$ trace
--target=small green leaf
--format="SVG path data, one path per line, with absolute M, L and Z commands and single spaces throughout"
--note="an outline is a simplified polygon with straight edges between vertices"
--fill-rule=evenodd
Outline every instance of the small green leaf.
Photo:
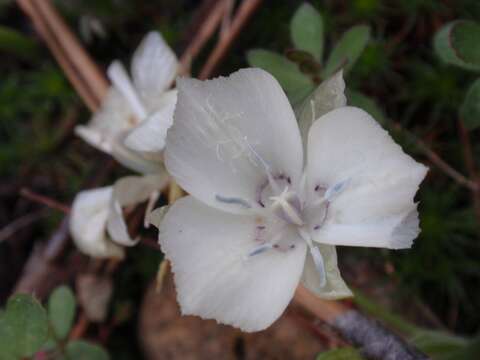
M 277 53 L 261 49 L 257 49 L 251 50 L 247 53 L 247 61 L 251 66 L 258 67 L 267 71 L 277 79 L 292 103 L 295 104 L 304 99 L 314 88 L 313 81 L 299 70 L 298 66 L 294 63 Z
M 57 338 L 61 339 L 65 339 L 69 333 L 74 320 L 76 304 L 75 297 L 71 290 L 66 286 L 62 286 L 57 288 L 56 288 L 49 298 L 48 307 L 48 312 L 50 323 Z
M 477 43 L 480 37 L 480 25 L 472 21 L 458 20 L 446 25 L 437 32 L 434 38 L 434 47 L 437 54 L 443 61 L 460 67 L 467 70 L 480 71 L 480 48 Z
M 29 295 L 23 294 L 19 294 L 10 298 L 7 304 L 6 311 L 1 315 L 0 322 L 0 354 L 6 354 L 10 355 L 14 357 L 25 357 L 32 356 L 46 341 L 48 337 L 48 322 L 46 312 L 39 302 Z M 6 355 L 5 358 L 10 358 Z
M 314 7 L 307 3 L 304 3 L 298 8 L 293 17 L 290 24 L 290 32 L 292 41 L 296 49 L 307 51 L 313 55 L 316 60 L 321 61 L 323 50 L 324 37 L 323 22 L 321 15 Z
M 66 355 L 69 360 L 109 360 L 109 355 L 101 346 L 94 344 L 81 340 L 77 340 L 68 343 L 65 349 Z
M 460 20 L 449 23 L 439 30 L 435 36 L 433 44 L 437 54 L 441 59 L 447 63 L 455 65 L 467 70 L 480 71 L 480 48 L 478 45 L 478 40 L 480 37 L 480 25 L 472 21 Z
M 460 109 L 460 114 L 463 122 L 468 129 L 474 129 L 480 127 L 480 79 L 477 79 L 471 86 L 468 91 L 465 98 L 464 102 Z
M 364 110 L 372 116 L 376 120 L 381 124 L 384 124 L 386 120 L 386 116 L 382 110 L 375 101 L 375 100 L 359 92 L 348 89 L 347 92 L 348 105 L 355 106 Z
M 367 45 L 370 38 L 370 28 L 364 24 L 350 28 L 341 38 L 329 56 L 325 69 L 323 73 L 323 77 L 328 77 L 341 68 L 343 68 L 345 73 L 350 70 L 364 50 Z
M 303 50 L 294 49 L 290 49 L 285 52 L 286 59 L 290 60 L 298 64 L 304 61 L 311 60 L 315 60 L 313 56 L 310 53 Z
M 341 348 L 332 350 L 325 352 L 322 353 L 317 356 L 316 360 L 362 360 L 363 358 L 354 348 L 350 347 L 343 347 L 345 348 Z

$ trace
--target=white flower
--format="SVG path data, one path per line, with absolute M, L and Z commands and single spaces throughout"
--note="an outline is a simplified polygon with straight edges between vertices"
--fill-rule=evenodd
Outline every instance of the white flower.
M 130 237 L 123 213 L 123 208 L 138 204 L 150 198 L 152 206 L 159 193 L 168 183 L 168 175 L 164 174 L 147 175 L 142 177 L 134 176 L 125 177 L 119 180 L 112 186 L 83 191 L 77 194 L 72 205 L 70 223 L 70 232 L 77 247 L 84 253 L 90 256 L 100 258 L 112 257 L 123 258 L 124 254 L 123 246 L 134 246 L 138 240 Z M 150 205 L 146 211 L 146 216 L 150 215 Z
M 311 125 L 304 155 L 301 136 L 294 113 L 284 93 L 275 79 L 261 69 L 243 69 L 228 77 L 203 82 L 190 79 L 176 80 L 179 91 L 174 123 L 167 135 L 165 154 L 166 167 L 174 179 L 192 195 L 181 199 L 171 206 L 159 225 L 159 243 L 172 264 L 179 301 L 183 314 L 193 314 L 252 331 L 264 329 L 280 316 L 290 301 L 300 280 L 317 294 L 329 296 L 344 285 L 338 273 L 334 245 L 374 246 L 397 249 L 410 247 L 419 232 L 417 213 L 413 198 L 428 169 L 407 156 L 402 150 L 370 115 L 357 108 L 344 106 L 343 83 L 339 74 L 321 87 L 310 101 L 310 116 L 321 116 Z
M 126 167 L 141 173 L 156 173 L 162 161 L 162 151 L 164 146 L 167 129 L 171 126 L 176 100 L 176 90 L 168 90 L 178 71 L 178 62 L 174 53 L 165 42 L 158 32 L 150 32 L 145 37 L 133 55 L 131 67 L 132 80 L 128 75 L 126 70 L 119 61 L 115 61 L 109 66 L 107 73 L 112 85 L 98 112 L 93 117 L 87 126 L 80 126 L 76 127 L 76 133 L 91 145 L 113 156 Z

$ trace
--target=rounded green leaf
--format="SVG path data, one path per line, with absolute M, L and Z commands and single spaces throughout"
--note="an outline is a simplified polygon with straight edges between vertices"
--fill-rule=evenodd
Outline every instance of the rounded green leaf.
M 327 77 L 331 75 L 342 68 L 344 69 L 344 73 L 351 69 L 366 47 L 370 38 L 370 28 L 365 25 L 360 25 L 351 28 L 343 35 L 334 48 L 328 59 L 325 69 L 323 73 L 323 77 Z
M 290 32 L 292 41 L 296 49 L 307 51 L 313 55 L 317 61 L 321 61 L 323 50 L 324 36 L 323 21 L 321 15 L 314 7 L 307 3 L 305 3 L 298 8 L 293 17 L 290 24 Z
M 468 91 L 463 104 L 460 110 L 460 114 L 463 122 L 468 129 L 474 129 L 480 127 L 480 79 L 477 79 L 471 86 Z
M 437 54 L 444 62 L 455 65 L 467 70 L 480 71 L 480 48 L 478 44 L 480 37 L 480 25 L 472 21 L 458 20 L 446 25 L 438 31 L 434 38 L 434 47 Z
M 46 341 L 48 337 L 48 322 L 46 312 L 40 303 L 30 295 L 24 294 L 18 294 L 9 299 L 7 305 L 6 310 L 0 317 L 0 353 L 10 354 L 16 357 L 25 357 L 32 356 Z
M 49 298 L 48 307 L 48 312 L 50 323 L 57 338 L 62 339 L 66 338 L 69 333 L 74 320 L 76 304 L 75 297 L 72 291 L 66 286 L 62 286 L 57 288 L 56 288 Z
M 109 360 L 109 355 L 101 346 L 94 344 L 81 340 L 77 340 L 68 343 L 65 349 L 66 355 L 69 360 Z
M 307 76 L 300 71 L 297 65 L 283 56 L 274 52 L 261 49 L 257 49 L 251 50 L 247 53 L 247 61 L 251 66 L 260 68 L 267 71 L 275 77 L 282 87 L 293 104 L 297 103 L 305 98 L 314 88 L 313 81 Z

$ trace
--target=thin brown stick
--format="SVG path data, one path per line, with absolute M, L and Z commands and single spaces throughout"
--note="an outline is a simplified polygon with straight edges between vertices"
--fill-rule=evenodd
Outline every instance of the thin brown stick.
M 311 292 L 301 285 L 299 285 L 295 293 L 294 299 L 294 303 L 298 304 L 305 308 L 317 317 L 325 322 L 330 323 L 338 316 L 344 313 L 350 309 L 338 301 L 334 301 L 324 300 L 316 296 Z
M 82 77 L 95 97 L 100 101 L 104 98 L 108 89 L 108 83 L 103 74 L 98 67 L 89 56 L 85 50 L 80 44 L 77 38 L 66 24 L 52 5 L 50 0 L 31 0 L 33 3 L 38 4 L 39 11 L 43 16 L 55 36 L 62 47 L 68 55 L 76 70 Z
M 434 165 L 441 171 L 460 185 L 465 187 L 474 192 L 479 192 L 480 188 L 479 184 L 472 180 L 468 178 L 455 169 L 444 160 L 435 152 L 431 149 L 420 139 L 411 133 L 406 129 L 399 124 L 400 123 L 393 122 L 392 127 L 396 130 L 401 132 L 407 135 L 431 162 Z
M 463 150 L 466 168 L 478 189 L 480 186 L 480 178 L 478 175 L 475 160 L 473 155 L 473 151 L 470 138 L 468 131 L 465 127 L 462 120 L 460 118 L 458 121 L 458 127 L 461 141 L 463 145 Z M 473 205 L 478 224 L 480 225 L 480 191 L 473 192 Z
M 0 243 L 8 239 L 16 233 L 22 229 L 28 226 L 42 218 L 47 215 L 44 209 L 37 211 L 27 214 L 16 219 L 9 224 L 0 229 Z
M 215 69 L 223 59 L 232 46 L 234 42 L 247 22 L 261 3 L 263 0 L 244 0 L 239 7 L 228 30 L 224 29 L 217 44 L 200 72 L 198 79 L 206 79 L 212 75 Z
M 198 54 L 212 36 L 219 24 L 226 9 L 226 0 L 218 0 L 209 11 L 207 17 L 204 19 L 196 32 L 194 37 L 183 53 L 180 59 L 181 69 L 182 74 L 189 74 L 192 60 L 197 57 Z
M 320 319 L 328 323 L 334 328 L 346 339 L 361 349 L 364 354 L 369 358 L 376 359 L 382 359 L 386 358 L 397 359 L 419 360 L 427 359 L 427 356 L 420 352 L 395 334 L 378 323 L 366 317 L 359 312 L 348 307 L 338 301 L 331 301 L 320 299 L 300 284 L 295 294 L 294 302 L 302 306 Z
M 59 210 L 65 214 L 70 214 L 70 207 L 55 200 L 46 196 L 36 193 L 31 190 L 23 187 L 20 191 L 20 195 L 25 198 L 43 205 L 53 209 Z
M 40 34 L 67 77 L 78 94 L 90 110 L 97 108 L 98 104 L 96 100 L 89 91 L 83 80 L 79 78 L 72 64 L 69 60 L 66 54 L 56 40 L 51 31 L 41 16 L 35 9 L 30 0 L 17 0 L 17 2 L 22 9 L 31 19 L 38 34 Z
M 89 325 L 90 325 L 90 322 L 85 313 L 81 312 L 78 319 L 76 323 L 72 329 L 68 337 L 70 341 L 72 340 L 76 340 L 82 338 L 87 330 Z
M 91 111 L 98 109 L 100 103 L 100 99 L 97 95 L 98 93 L 105 92 L 108 87 L 108 83 L 99 71 L 93 70 L 97 67 L 88 57 L 85 52 L 83 56 L 79 55 L 81 47 L 70 31 L 68 33 L 70 45 L 65 49 L 65 40 L 55 32 L 55 28 L 66 28 L 65 24 L 57 14 L 52 17 L 50 10 L 45 17 L 45 10 L 41 11 L 48 5 L 46 0 L 17 0 L 18 5 L 31 19 L 36 29 L 49 48 L 75 89 Z M 92 89 L 88 82 L 96 72 L 98 77 L 94 81 L 95 85 L 98 89 Z M 73 58 L 78 56 L 82 60 L 81 64 Z

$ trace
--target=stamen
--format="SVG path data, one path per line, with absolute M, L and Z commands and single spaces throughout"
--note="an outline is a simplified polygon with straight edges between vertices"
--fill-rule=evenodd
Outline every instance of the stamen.
M 215 197 L 216 200 L 227 204 L 236 204 L 240 205 L 245 208 L 251 208 L 251 205 L 245 200 L 240 198 L 230 197 L 226 197 L 216 194 Z
M 347 185 L 350 181 L 350 177 L 349 179 L 344 180 L 335 184 L 327 189 L 324 195 L 324 198 L 328 200 L 330 200 L 344 190 Z
M 269 243 L 258 246 L 249 253 L 247 254 L 246 258 L 248 258 L 262 253 L 266 251 L 271 249 L 273 246 L 273 245 Z
M 319 286 L 323 288 L 326 284 L 326 275 L 324 261 L 322 256 L 318 247 L 313 244 L 311 237 L 308 231 L 304 228 L 299 227 L 298 230 L 299 234 L 302 238 L 307 244 L 308 246 L 314 262 L 316 270 L 320 277 L 320 282 Z
M 264 169 L 266 173 L 268 180 L 268 181 L 274 192 L 275 193 L 280 193 L 280 188 L 278 184 L 275 180 L 272 173 L 270 166 L 267 163 L 256 151 L 251 145 L 245 137 L 245 141 L 246 145 L 251 152 L 260 163 Z
M 316 269 L 320 277 L 320 282 L 319 287 L 324 287 L 326 283 L 326 279 L 325 268 L 323 258 L 318 247 L 314 246 L 309 246 L 310 252 L 314 261 Z
M 108 77 L 117 90 L 119 90 L 129 103 L 134 114 L 140 120 L 144 119 L 147 115 L 147 112 L 144 107 L 139 97 L 137 92 L 132 83 L 129 77 L 127 72 L 122 64 L 118 61 L 114 61 L 107 70 Z

